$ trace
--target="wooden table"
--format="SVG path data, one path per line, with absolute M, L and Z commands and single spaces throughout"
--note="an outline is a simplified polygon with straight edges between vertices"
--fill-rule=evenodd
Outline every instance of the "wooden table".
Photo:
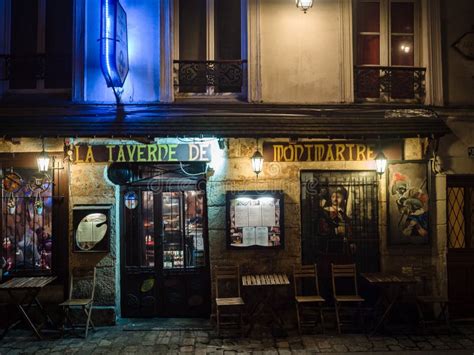
M 395 303 L 399 302 L 404 287 L 414 284 L 418 282 L 415 278 L 404 275 L 392 273 L 377 272 L 379 273 L 363 273 L 362 277 L 366 279 L 369 283 L 378 286 L 381 290 L 381 294 L 375 306 L 375 313 L 379 307 L 385 304 L 385 308 L 381 317 L 372 331 L 371 335 L 375 334 L 386 321 L 388 320 L 391 310 Z
M 0 291 L 6 291 L 10 297 L 10 303 L 15 305 L 19 311 L 22 318 L 12 322 L 6 327 L 0 338 L 1 339 L 5 336 L 7 332 L 21 322 L 22 319 L 23 319 L 34 332 L 38 339 L 42 340 L 42 336 L 38 327 L 32 321 L 28 314 L 32 304 L 36 305 L 46 320 L 55 325 L 39 301 L 37 297 L 41 290 L 56 279 L 58 277 L 52 276 L 47 276 L 45 277 L 20 277 L 14 278 L 0 285 Z
M 279 325 L 280 329 L 284 332 L 284 323 L 273 306 L 274 291 L 276 287 L 288 286 L 290 282 L 287 275 L 283 273 L 274 273 L 272 274 L 264 274 L 246 275 L 242 276 L 242 285 L 247 288 L 255 290 L 257 295 L 261 295 L 256 303 L 250 312 L 250 327 L 247 334 L 251 332 L 256 321 L 266 308 L 274 321 Z

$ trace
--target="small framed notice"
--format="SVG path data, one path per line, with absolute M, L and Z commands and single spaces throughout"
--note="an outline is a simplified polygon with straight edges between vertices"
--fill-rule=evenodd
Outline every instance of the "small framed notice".
M 227 246 L 231 249 L 265 249 L 282 248 L 284 245 L 283 210 L 284 196 L 282 191 L 240 191 L 236 192 L 227 192 L 226 200 L 227 232 Z

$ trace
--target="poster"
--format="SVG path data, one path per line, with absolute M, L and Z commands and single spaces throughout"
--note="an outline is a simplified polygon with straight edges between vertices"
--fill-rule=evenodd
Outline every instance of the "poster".
M 429 220 L 429 194 L 428 187 L 429 185 L 426 162 L 405 162 L 390 164 L 388 168 L 388 185 L 387 189 L 389 237 L 389 241 L 391 245 L 419 245 L 428 244 L 430 239 Z
M 253 191 L 248 192 L 244 191 L 227 193 L 227 224 L 228 228 L 227 232 L 228 244 L 229 248 L 271 248 L 283 246 L 283 232 L 281 227 L 283 219 L 283 192 L 277 192 L 265 193 Z
M 249 210 L 247 205 L 236 205 L 235 208 L 235 223 L 236 227 L 244 227 L 249 226 Z

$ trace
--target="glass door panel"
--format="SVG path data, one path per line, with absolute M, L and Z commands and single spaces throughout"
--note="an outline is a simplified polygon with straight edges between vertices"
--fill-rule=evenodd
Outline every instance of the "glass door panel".
M 184 251 L 182 227 L 182 192 L 164 192 L 162 195 L 162 224 L 163 246 L 163 269 L 179 269 L 184 268 Z
M 142 202 L 141 206 L 142 210 L 142 239 L 143 251 L 142 266 L 149 267 L 155 267 L 155 251 L 154 253 L 155 245 L 154 212 L 154 197 L 153 192 L 149 191 L 142 191 Z
M 184 191 L 185 209 L 185 219 L 186 221 L 185 236 L 186 243 L 185 247 L 186 253 L 186 268 L 205 267 L 205 251 L 203 235 L 203 209 L 204 193 L 201 191 Z

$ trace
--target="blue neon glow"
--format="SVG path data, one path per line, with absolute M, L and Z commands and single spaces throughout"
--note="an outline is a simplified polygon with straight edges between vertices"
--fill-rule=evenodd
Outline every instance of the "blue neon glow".
M 124 10 L 118 0 L 102 0 L 101 5 L 101 44 L 100 48 L 101 68 L 108 87 L 122 87 L 128 74 L 128 49 L 127 26 L 127 16 Z

